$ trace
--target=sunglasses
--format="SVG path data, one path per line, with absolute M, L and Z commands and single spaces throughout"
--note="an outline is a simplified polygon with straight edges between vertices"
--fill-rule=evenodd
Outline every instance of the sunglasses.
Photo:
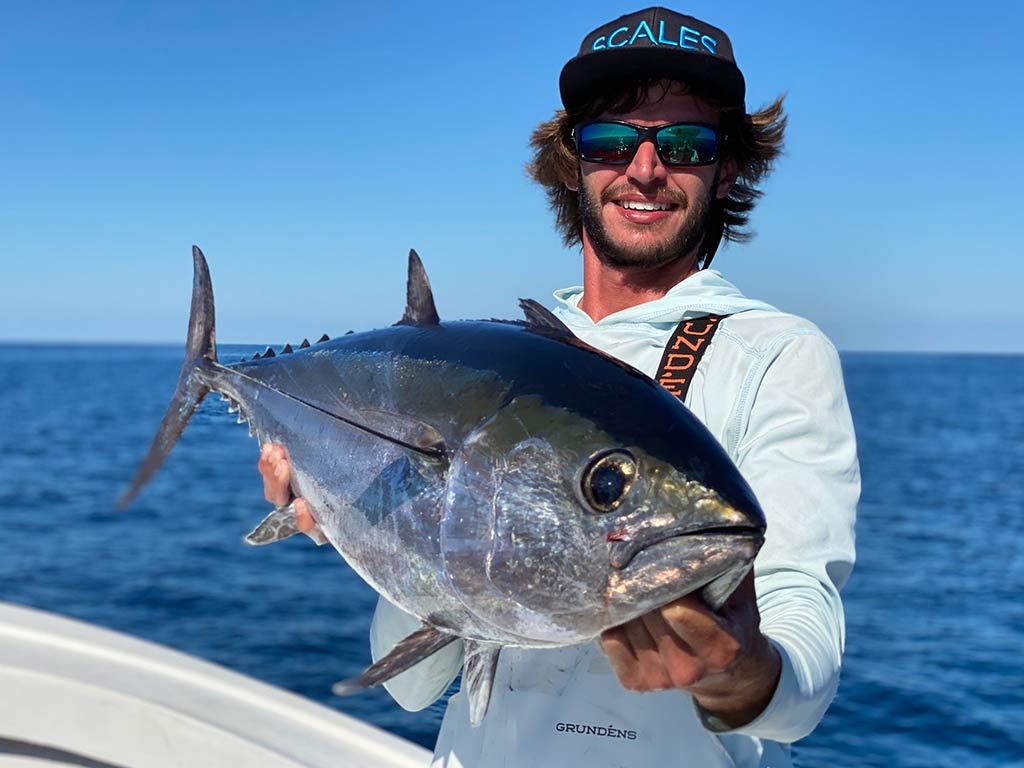
M 578 156 L 589 162 L 616 165 L 630 164 L 641 143 L 652 140 L 661 161 L 668 166 L 694 166 L 712 164 L 718 157 L 720 142 L 725 141 L 715 126 L 699 123 L 677 123 L 651 127 L 637 126 L 626 122 L 600 120 L 580 123 L 572 130 Z

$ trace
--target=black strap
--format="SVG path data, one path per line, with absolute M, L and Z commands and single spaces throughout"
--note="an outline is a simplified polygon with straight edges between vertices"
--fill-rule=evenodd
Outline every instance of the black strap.
M 684 401 L 694 373 L 722 319 L 729 315 L 709 315 L 680 322 L 670 338 L 664 352 L 655 378 L 664 388 L 680 400 Z

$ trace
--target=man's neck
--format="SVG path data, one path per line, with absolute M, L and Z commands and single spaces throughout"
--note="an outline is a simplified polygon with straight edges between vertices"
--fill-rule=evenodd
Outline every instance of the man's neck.
M 660 267 L 645 269 L 622 269 L 607 266 L 598 259 L 592 248 L 585 245 L 583 251 L 583 281 L 584 293 L 578 305 L 595 323 L 616 312 L 663 297 L 672 287 L 698 271 L 695 253 L 680 258 Z

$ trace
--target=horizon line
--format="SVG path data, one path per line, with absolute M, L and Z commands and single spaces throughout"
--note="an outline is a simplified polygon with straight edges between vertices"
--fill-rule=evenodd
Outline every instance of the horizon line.
M 153 347 L 184 348 L 184 341 L 81 340 L 29 339 L 0 339 L 0 347 L 29 347 L 34 346 L 63 347 Z M 988 356 L 1017 357 L 1024 356 L 1024 350 L 948 349 L 884 349 L 862 348 L 836 348 L 842 354 L 928 355 Z M 218 346 L 243 346 L 264 347 L 268 346 L 267 342 L 217 341 Z

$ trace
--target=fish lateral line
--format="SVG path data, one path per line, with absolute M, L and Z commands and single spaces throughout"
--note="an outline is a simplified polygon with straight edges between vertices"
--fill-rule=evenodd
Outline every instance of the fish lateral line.
M 213 367 L 227 375 L 242 378 L 282 397 L 374 436 L 434 459 L 442 459 L 448 455 L 447 445 L 440 433 L 431 425 L 402 415 L 384 411 L 373 411 L 382 418 L 389 418 L 411 430 L 419 430 L 431 438 L 420 443 L 408 440 L 380 429 L 375 428 L 360 420 L 338 414 L 280 389 L 231 367 L 215 363 Z M 210 388 L 220 392 L 214 385 L 210 381 Z

